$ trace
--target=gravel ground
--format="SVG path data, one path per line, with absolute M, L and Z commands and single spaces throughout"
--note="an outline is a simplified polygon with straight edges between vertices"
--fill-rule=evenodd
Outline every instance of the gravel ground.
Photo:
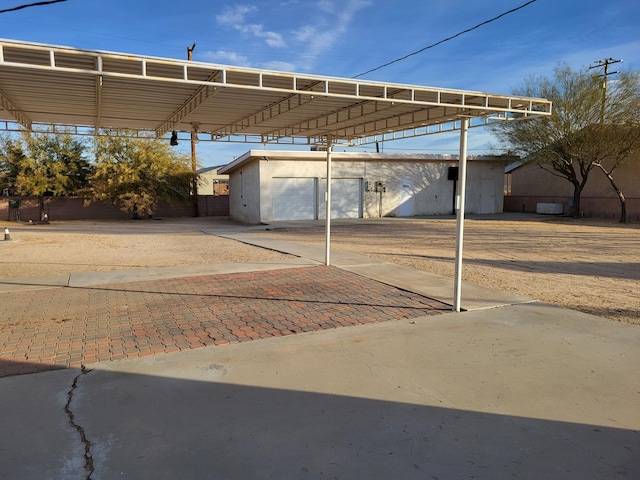
M 530 296 L 545 302 L 628 323 L 640 324 L 640 225 L 538 216 L 501 215 L 483 219 L 466 219 L 465 231 L 463 280 L 481 285 Z M 55 221 L 47 225 L 34 225 L 0 222 L 0 228 L 10 228 L 11 242 L 0 241 L 0 278 L 14 278 L 86 271 L 120 270 L 144 267 L 272 260 L 286 258 L 286 255 L 206 234 L 202 230 L 239 226 L 225 219 L 206 217 L 139 221 Z M 449 277 L 454 275 L 456 221 L 449 218 L 423 219 L 384 219 L 332 223 L 332 249 L 351 252 Z M 296 226 L 255 232 L 262 235 L 310 245 L 323 246 L 325 229 L 321 226 Z
M 54 221 L 46 225 L 35 225 L 0 222 L 0 228 L 10 228 L 11 243 L 0 241 L 0 278 L 14 278 L 86 271 L 99 271 L 122 270 L 147 267 L 254 261 L 285 258 L 288 256 L 202 233 L 203 229 L 234 227 L 238 226 L 226 220 L 203 217 L 156 220 L 81 221 Z

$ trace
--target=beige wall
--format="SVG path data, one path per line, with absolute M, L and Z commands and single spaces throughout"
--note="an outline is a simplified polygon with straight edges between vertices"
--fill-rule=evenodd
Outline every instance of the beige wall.
M 573 187 L 566 179 L 555 176 L 536 165 L 525 165 L 512 172 L 512 194 L 517 195 L 566 195 L 571 196 L 573 192 Z M 640 156 L 633 158 L 627 163 L 612 173 L 616 183 L 628 197 L 640 198 Z M 599 169 L 595 168 L 590 173 L 583 195 L 587 197 L 603 197 L 618 198 L 606 177 Z
M 565 179 L 556 176 L 535 165 L 524 165 L 511 172 L 511 195 L 505 198 L 505 211 L 516 211 L 535 212 L 536 203 L 563 203 L 565 214 L 569 214 L 570 209 L 569 205 L 573 195 L 573 185 Z M 585 217 L 616 217 L 620 210 L 618 198 L 605 175 L 598 168 L 594 168 L 589 175 L 587 183 L 581 197 L 581 211 Z M 637 207 L 640 203 L 640 155 L 631 158 L 629 162 L 615 170 L 613 174 L 614 180 L 624 194 L 627 200 L 627 212 L 630 219 L 640 218 L 640 212 Z
M 222 186 L 223 184 L 227 184 L 229 179 L 229 175 L 219 175 L 216 169 L 198 174 L 199 183 L 198 184 L 198 195 L 218 195 L 227 193 L 227 188 Z

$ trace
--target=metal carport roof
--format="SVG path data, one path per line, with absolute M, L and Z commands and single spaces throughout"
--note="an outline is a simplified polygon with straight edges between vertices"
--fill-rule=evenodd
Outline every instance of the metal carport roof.
M 127 129 L 160 137 L 172 131 L 190 132 L 197 126 L 200 140 L 249 142 L 254 143 L 323 143 L 328 135 L 334 142 L 358 144 L 424 135 L 459 129 L 461 116 L 472 119 L 469 126 L 481 126 L 493 121 L 549 114 L 552 104 L 546 100 L 464 91 L 252 69 L 99 51 L 94 51 L 5 40 L 0 42 L 0 129 L 52 130 L 94 135 L 108 129 Z
M 0 130 L 11 131 L 22 130 L 71 133 L 81 135 L 139 135 L 161 137 L 172 131 L 196 133 L 201 141 L 232 141 L 254 143 L 327 144 L 327 180 L 331 179 L 331 146 L 338 143 L 356 145 L 460 130 L 460 169 L 455 309 L 460 310 L 460 292 L 466 161 L 467 129 L 493 122 L 551 115 L 551 104 L 549 100 L 486 93 L 243 68 L 212 64 L 4 40 L 0 40 Z M 327 181 L 326 262 L 329 265 L 331 184 Z

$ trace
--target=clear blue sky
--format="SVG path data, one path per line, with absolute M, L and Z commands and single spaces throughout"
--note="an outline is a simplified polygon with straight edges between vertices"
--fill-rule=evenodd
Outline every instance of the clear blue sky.
M 524 4 L 527 0 L 250 0 L 243 2 L 216 0 L 68 0 L 64 2 L 0 14 L 0 36 L 4 38 L 91 49 L 182 59 L 186 59 L 187 46 L 198 42 L 192 58 L 198 61 L 343 77 L 352 77 L 449 37 Z M 636 0 L 538 0 L 526 7 L 445 43 L 362 77 L 373 80 L 510 94 L 529 75 L 552 75 L 554 67 L 563 61 L 575 69 L 586 68 L 597 60 L 608 58 L 624 59 L 623 69 L 640 70 L 640 2 Z M 420 151 L 438 153 L 457 153 L 458 136 L 444 135 L 384 144 L 385 151 Z M 227 163 L 251 147 L 247 145 L 219 145 L 200 142 L 199 159 L 204 166 Z M 469 138 L 470 153 L 486 153 L 497 143 L 484 130 L 472 129 Z M 0 10 L 30 3 L 36 0 L 1 0 Z

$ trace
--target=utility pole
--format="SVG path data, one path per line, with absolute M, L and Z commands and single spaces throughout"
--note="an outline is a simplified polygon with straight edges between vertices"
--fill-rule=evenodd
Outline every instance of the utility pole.
M 199 217 L 198 196 L 198 191 L 197 186 L 198 182 L 197 171 L 197 158 L 196 154 L 197 130 L 200 123 L 192 122 L 191 141 L 191 148 L 192 170 L 193 178 L 192 182 L 193 202 L 193 217 Z M 197 43 L 194 41 L 193 45 L 187 48 L 187 57 L 188 61 L 192 61 L 192 55 Z
M 619 71 L 609 72 L 609 65 L 624 62 L 620 59 L 614 59 L 610 57 L 603 60 L 595 61 L 594 65 L 590 65 L 589 69 L 600 68 L 604 68 L 604 73 L 598 76 L 603 77 L 603 86 L 602 101 L 600 117 L 600 123 L 603 124 L 604 120 L 605 109 L 607 89 L 607 77 L 610 75 L 619 73 Z

